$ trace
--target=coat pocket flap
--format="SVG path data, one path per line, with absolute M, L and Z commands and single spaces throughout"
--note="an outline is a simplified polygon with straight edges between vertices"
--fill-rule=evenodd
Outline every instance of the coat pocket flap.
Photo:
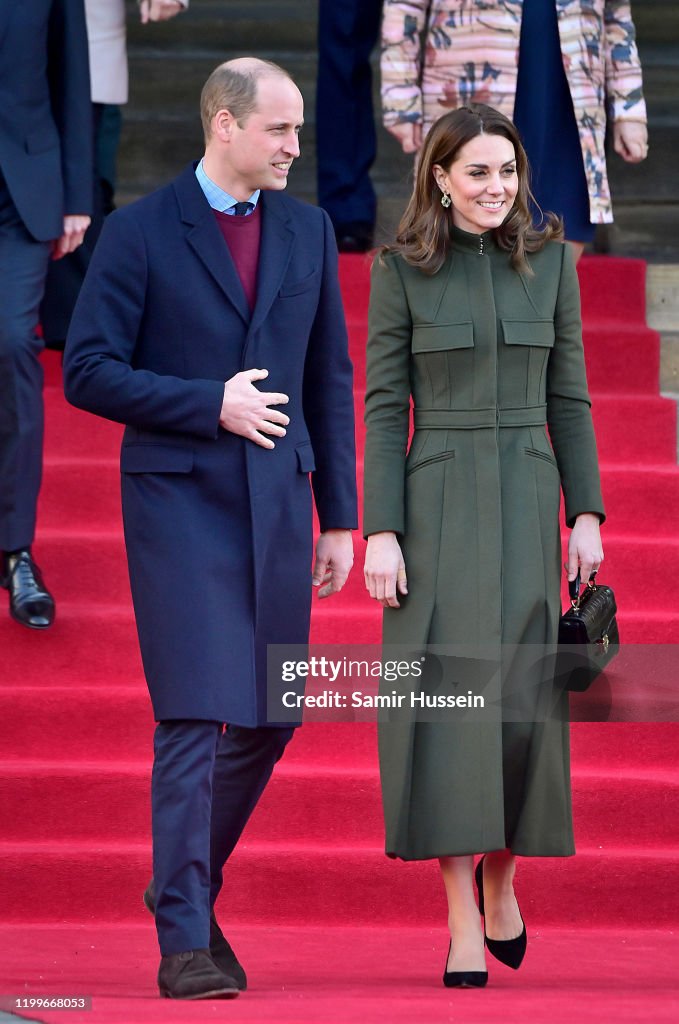
M 297 445 L 295 450 L 298 462 L 298 468 L 301 473 L 307 473 L 314 472 L 316 468 L 313 449 L 310 441 Z
M 552 320 L 533 321 L 515 320 L 510 320 L 502 318 L 504 339 L 506 344 L 527 345 L 531 346 L 550 347 L 554 345 L 555 337 L 554 324 Z
M 167 445 L 142 443 L 136 444 L 132 443 L 122 446 L 120 462 L 122 473 L 189 473 L 193 469 L 194 455 L 191 449 Z
M 414 324 L 412 332 L 412 353 L 421 353 L 468 348 L 474 347 L 473 332 L 473 325 L 471 321 L 457 323 L 445 324 Z
M 319 270 L 314 270 L 303 279 L 288 281 L 284 281 L 279 290 L 279 297 L 290 297 L 301 294 L 313 288 L 319 279 Z

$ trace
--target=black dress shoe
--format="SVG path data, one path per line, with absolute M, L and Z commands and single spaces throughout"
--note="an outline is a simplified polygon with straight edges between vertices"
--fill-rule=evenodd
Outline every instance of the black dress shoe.
M 244 970 L 237 958 L 232 948 L 224 936 L 218 924 L 213 910 L 210 917 L 210 943 L 209 952 L 216 964 L 223 973 L 234 979 L 239 990 L 244 991 L 247 987 L 247 978 Z M 154 883 L 152 878 L 143 895 L 143 901 L 148 910 L 155 915 L 155 900 Z
M 235 980 L 222 972 L 215 963 L 207 949 L 199 949 L 162 957 L 158 975 L 158 984 L 160 996 L 164 998 L 193 1000 L 219 998 L 233 998 L 238 996 L 239 990 Z
M 18 622 L 32 629 L 45 629 L 52 625 L 55 615 L 55 599 L 45 587 L 40 570 L 33 560 L 29 548 L 3 555 L 3 570 L 0 585 L 10 592 L 10 615 Z
M 364 253 L 371 249 L 373 245 L 374 226 L 366 222 L 352 222 L 335 226 L 335 233 L 338 251 L 346 253 Z
M 475 876 L 478 892 L 479 912 L 484 918 L 484 940 L 488 950 L 496 959 L 515 970 L 519 968 L 525 956 L 527 945 L 527 934 L 525 924 L 519 909 L 522 922 L 522 931 L 519 936 L 506 940 L 492 939 L 486 935 L 485 924 L 484 902 L 483 887 L 483 866 L 484 856 L 477 865 L 475 872 Z
M 487 984 L 488 976 L 487 971 L 447 971 L 447 965 L 452 945 L 451 940 L 446 958 L 446 968 L 443 975 L 443 983 L 445 987 L 479 988 L 483 987 Z

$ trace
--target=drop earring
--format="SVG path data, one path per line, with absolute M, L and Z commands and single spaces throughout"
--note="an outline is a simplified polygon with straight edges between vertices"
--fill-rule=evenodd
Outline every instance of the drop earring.
M 446 192 L 442 192 L 440 201 L 442 206 L 447 209 L 451 206 L 452 202 L 450 196 Z

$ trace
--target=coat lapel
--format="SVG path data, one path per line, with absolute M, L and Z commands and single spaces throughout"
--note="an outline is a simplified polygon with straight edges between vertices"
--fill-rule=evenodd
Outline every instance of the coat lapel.
M 195 176 L 195 167 L 191 164 L 173 184 L 179 204 L 182 223 L 187 227 L 187 241 L 239 314 L 246 325 L 250 324 L 251 316 L 246 297 L 232 258 L 219 229 L 212 211 Z
M 290 258 L 296 233 L 290 223 L 290 218 L 284 204 L 280 202 L 278 195 L 262 192 L 260 200 L 263 204 L 262 209 L 262 230 L 257 281 L 257 297 L 252 317 L 250 334 L 254 333 L 266 318 L 283 281 Z

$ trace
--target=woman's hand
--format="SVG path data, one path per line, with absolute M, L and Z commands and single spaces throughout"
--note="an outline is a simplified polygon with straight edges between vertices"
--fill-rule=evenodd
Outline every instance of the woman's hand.
M 387 130 L 398 140 L 404 153 L 411 154 L 418 152 L 422 144 L 422 123 L 400 122 L 388 127 Z
M 627 162 L 636 163 L 645 159 L 648 152 L 648 133 L 646 124 L 642 122 L 626 121 L 614 122 L 613 131 L 614 147 L 616 152 Z
M 575 580 L 579 569 L 583 585 L 587 583 L 592 572 L 598 570 L 604 558 L 600 534 L 600 524 L 599 515 L 592 513 L 584 513 L 577 517 L 571 532 L 568 545 L 568 560 L 565 566 L 569 582 Z
M 371 597 L 377 600 L 385 607 L 400 608 L 397 593 L 407 595 L 407 581 L 404 561 L 400 546 L 394 532 L 381 532 L 368 536 L 364 573 L 366 585 Z

